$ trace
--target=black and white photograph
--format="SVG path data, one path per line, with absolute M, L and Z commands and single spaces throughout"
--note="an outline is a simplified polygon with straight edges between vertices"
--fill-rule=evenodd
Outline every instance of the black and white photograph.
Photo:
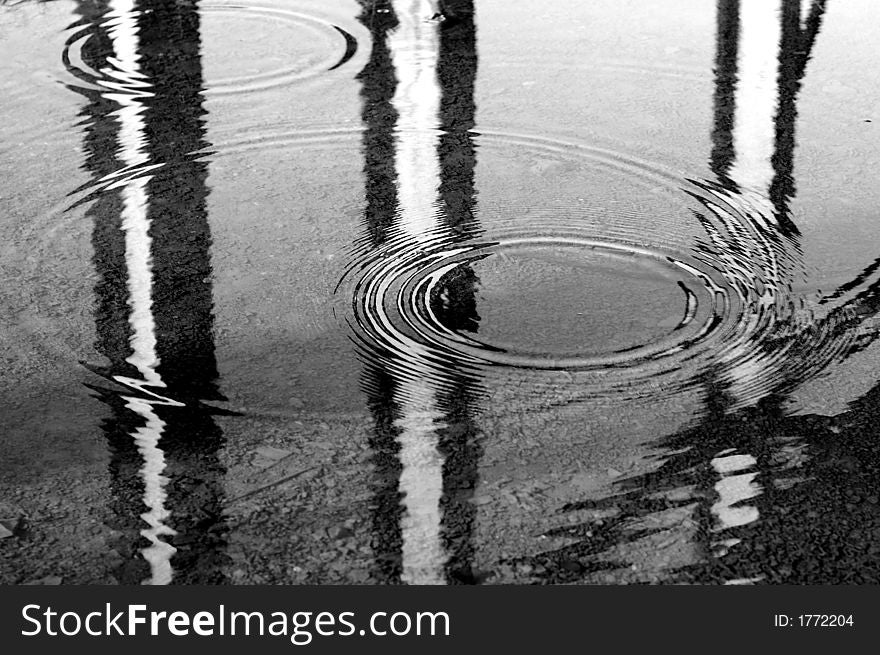
M 875 585 L 880 583 L 880 36 L 880 2 L 866 0 L 0 0 L 0 585 L 688 585 Z

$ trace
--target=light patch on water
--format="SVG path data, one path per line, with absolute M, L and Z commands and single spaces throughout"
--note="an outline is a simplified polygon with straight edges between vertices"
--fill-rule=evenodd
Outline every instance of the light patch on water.
M 439 422 L 442 418 L 435 391 L 428 382 L 427 373 L 425 378 L 410 377 L 400 381 L 400 416 L 394 423 L 400 431 L 398 439 L 401 448 L 399 456 L 402 467 L 400 484 L 405 512 L 402 522 L 402 556 L 403 568 L 401 579 L 410 584 L 445 584 L 443 568 L 446 558 L 441 539 L 441 514 L 440 503 L 443 491 L 443 456 L 437 451 Z
M 741 455 L 723 455 L 712 459 L 711 465 L 722 478 L 714 485 L 719 498 L 712 508 L 712 513 L 717 517 L 719 524 L 719 529 L 733 528 L 757 521 L 759 515 L 757 507 L 750 505 L 736 507 L 740 502 L 759 495 L 762 491 L 760 486 L 753 482 L 758 472 L 737 473 L 756 465 L 757 461 L 753 456 L 745 454 Z
M 731 177 L 741 186 L 766 192 L 774 176 L 772 160 L 775 144 L 775 122 L 777 106 L 779 55 L 782 30 L 779 3 L 765 0 L 740 0 L 740 29 L 738 67 L 738 81 L 736 90 L 733 141 L 736 157 L 731 170 Z
M 439 223 L 437 194 L 440 186 L 440 166 L 437 150 L 439 143 L 438 121 L 442 91 L 437 78 L 437 68 L 439 60 L 439 37 L 436 25 L 424 20 L 429 15 L 430 3 L 420 0 L 399 0 L 393 4 L 401 25 L 389 37 L 389 45 L 398 83 L 392 104 L 398 113 L 396 136 L 396 161 L 400 226 L 408 237 L 425 242 Z
M 761 575 L 747 578 L 740 578 L 731 580 L 724 582 L 724 585 L 729 586 L 738 586 L 751 585 L 756 584 L 762 582 L 765 578 L 765 576 Z

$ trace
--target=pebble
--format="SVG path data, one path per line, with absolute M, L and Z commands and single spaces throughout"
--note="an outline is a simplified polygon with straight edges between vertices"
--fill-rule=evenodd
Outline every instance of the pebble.
M 358 584 L 364 584 L 368 582 L 370 577 L 368 571 L 360 570 L 354 570 L 349 573 L 349 578 L 350 582 Z
M 570 559 L 564 559 L 559 562 L 559 567 L 563 570 L 568 572 L 577 574 L 581 573 L 585 570 L 583 566 L 580 562 Z
M 350 528 L 342 526 L 336 526 L 328 529 L 328 534 L 331 538 L 336 539 L 344 539 L 352 537 L 354 534 Z
M 39 585 L 59 585 L 63 582 L 63 578 L 59 576 L 48 576 L 43 578 L 27 581 L 22 584 L 32 586 Z
M 258 455 L 265 458 L 273 460 L 279 460 L 291 454 L 292 451 L 269 446 L 263 446 L 256 448 L 254 452 Z

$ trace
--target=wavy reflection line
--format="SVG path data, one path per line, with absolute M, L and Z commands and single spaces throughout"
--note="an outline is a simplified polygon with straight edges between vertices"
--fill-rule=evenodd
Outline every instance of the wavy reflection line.
M 135 366 L 141 375 L 140 381 L 118 375 L 113 377 L 119 382 L 137 388 L 148 385 L 161 388 L 166 386 L 157 372 L 156 332 L 153 316 L 150 222 L 148 218 L 148 200 L 145 188 L 149 178 L 140 177 L 125 183 L 121 190 L 123 201 L 122 226 L 125 237 L 125 252 L 130 313 L 132 354 L 125 360 Z M 126 166 L 136 166 L 149 160 L 143 150 L 146 140 L 143 112 L 147 109 L 141 102 L 149 86 L 140 70 L 138 29 L 132 0 L 110 0 L 105 22 L 116 56 L 107 60 L 119 70 L 105 69 L 114 79 L 97 82 L 112 91 L 103 95 L 121 105 L 116 117 L 119 124 L 120 158 Z M 127 407 L 143 417 L 145 424 L 132 435 L 144 460 L 141 472 L 145 487 L 144 502 L 150 510 L 141 516 L 151 527 L 141 532 L 152 544 L 141 552 L 152 568 L 149 584 L 169 584 L 172 578 L 171 558 L 177 550 L 159 538 L 176 534 L 165 522 L 170 514 L 165 507 L 167 478 L 163 474 L 167 465 L 159 444 L 165 425 L 153 411 L 151 403 L 135 397 L 126 397 Z
M 774 541 L 771 525 L 779 523 L 780 506 L 785 514 L 791 507 L 779 501 L 785 490 L 813 486 L 801 472 L 804 468 L 804 442 L 813 439 L 802 432 L 792 439 L 792 425 L 800 424 L 801 419 L 779 416 L 773 430 L 765 434 L 766 443 L 757 450 L 759 457 L 753 461 L 756 473 L 733 478 L 758 477 L 765 482 L 755 487 L 762 496 L 758 502 L 762 521 L 758 523 L 758 506 L 741 506 L 742 515 L 750 518 L 730 527 L 748 526 L 739 531 L 751 539 L 734 539 L 736 549 L 725 548 L 716 555 L 726 563 L 719 566 L 724 577 L 753 582 L 776 577 L 753 566 L 743 568 L 729 565 L 741 560 L 748 548 Z M 765 195 L 770 198 L 779 217 L 786 218 L 788 203 L 794 194 L 793 157 L 795 142 L 796 98 L 826 7 L 826 1 L 812 1 L 805 22 L 801 22 L 801 4 L 793 0 L 785 0 L 779 9 L 780 41 L 778 96 L 776 111 L 774 148 L 769 158 L 774 172 Z M 804 375 L 799 360 L 809 359 L 814 369 L 821 370 L 832 362 L 847 358 L 861 346 L 877 337 L 875 333 L 866 337 L 863 329 L 865 310 L 862 299 L 876 295 L 877 281 L 867 287 L 868 270 L 832 296 L 839 297 L 861 286 L 863 291 L 857 298 L 839 305 L 820 319 L 812 319 L 805 329 L 792 330 L 777 337 L 785 344 L 786 372 L 774 391 L 783 394 L 792 391 L 811 376 Z M 828 435 L 828 419 L 823 419 L 811 432 Z M 716 485 L 719 494 L 727 479 L 723 478 Z M 826 349 L 824 359 L 818 359 L 815 353 Z M 781 406 L 782 396 L 772 401 L 775 407 Z M 787 548 L 776 542 L 775 547 L 782 552 Z M 744 28 L 742 38 L 748 38 L 749 30 Z M 811 501 L 803 498 L 800 503 L 809 506 Z M 752 40 L 759 41 L 761 36 L 752 34 Z M 752 16 L 751 25 L 758 22 L 757 16 Z M 749 102 L 746 97 L 737 102 Z
M 97 297 L 98 350 L 110 360 L 110 368 L 88 367 L 135 392 L 136 396 L 90 385 L 114 413 L 103 425 L 112 455 L 110 469 L 115 509 L 122 535 L 117 548 L 124 559 L 118 574 L 123 583 L 217 582 L 222 580 L 220 551 L 224 544 L 221 479 L 224 471 L 216 456 L 223 440 L 201 399 L 222 399 L 214 384 L 217 375 L 213 352 L 209 241 L 205 203 L 206 166 L 188 156 L 203 147 L 198 11 L 196 4 L 154 0 L 111 0 L 106 4 L 80 3 L 81 19 L 75 26 L 91 35 L 81 49 L 86 68 L 100 75 L 88 84 L 69 87 L 87 97 L 86 166 L 96 180 L 116 180 L 97 191 L 87 214 L 94 218 L 94 261 L 99 273 Z M 136 554 L 149 566 L 144 572 Z M 149 526 L 145 529 L 133 517 L 138 517 Z M 147 542 L 139 547 L 137 534 Z
M 391 60 L 398 82 L 391 102 L 399 118 L 396 125 L 397 223 L 411 247 L 430 238 L 443 228 L 439 210 L 440 168 L 437 149 L 439 145 L 438 130 L 441 90 L 437 77 L 440 39 L 437 26 L 425 21 L 425 3 L 419 0 L 394 2 L 395 13 L 400 23 L 389 39 Z M 439 390 L 433 382 L 436 373 L 422 362 L 431 356 L 427 349 L 409 344 L 407 362 L 414 370 L 397 381 L 395 399 L 399 414 L 394 424 L 399 434 L 401 465 L 400 489 L 403 495 L 404 515 L 402 519 L 402 562 L 401 581 L 413 584 L 437 584 L 445 581 L 444 566 L 447 555 L 441 541 L 441 503 L 443 487 L 443 459 L 439 451 L 439 431 L 446 427 L 440 405 Z M 376 307 L 385 304 L 379 299 Z
M 393 2 L 393 9 L 399 23 L 388 37 L 389 65 L 396 77 L 395 91 L 389 102 L 397 118 L 394 135 L 395 187 L 396 203 L 394 227 L 404 234 L 405 246 L 427 240 L 439 225 L 436 192 L 439 187 L 439 165 L 436 158 L 437 135 L 436 126 L 440 90 L 435 77 L 438 54 L 436 26 L 424 22 L 421 12 L 423 2 Z M 405 373 L 396 375 L 392 400 L 396 408 L 392 426 L 396 435 L 400 465 L 399 490 L 403 507 L 401 519 L 401 581 L 416 584 L 436 584 L 442 582 L 444 554 L 440 541 L 440 503 L 442 488 L 442 462 L 437 447 L 436 422 L 443 419 L 438 407 L 437 391 L 431 383 L 432 371 L 421 362 L 431 355 L 419 344 L 405 340 L 394 350 L 408 354 Z M 386 283 L 378 292 L 372 306 L 381 312 L 385 304 Z
M 472 388 L 438 352 L 397 330 L 385 309 L 402 300 L 392 301 L 392 281 L 374 273 L 428 251 L 441 251 L 457 234 L 449 226 L 466 222 L 473 212 L 473 144 L 464 132 L 473 121 L 473 102 L 469 118 L 453 118 L 460 108 L 449 97 L 472 94 L 476 62 L 472 3 L 460 3 L 469 14 L 465 23 L 450 32 L 427 20 L 429 3 L 419 0 L 365 3 L 361 20 L 373 33 L 373 48 L 367 67 L 361 72 L 367 188 L 366 226 L 371 240 L 365 258 L 381 253 L 357 288 L 358 328 L 354 333 L 365 359 L 364 383 L 377 426 L 371 442 L 378 481 L 374 501 L 374 543 L 380 575 L 385 581 L 424 585 L 471 581 L 473 507 L 469 503 L 475 484 L 478 437 L 468 410 Z M 473 307 L 473 279 L 460 268 L 437 285 L 442 291 L 424 293 L 425 310 L 442 316 L 448 326 L 457 320 L 474 328 Z M 450 156 L 466 162 L 463 174 L 450 176 Z M 373 324 L 384 324 L 381 341 L 376 342 Z M 440 129 L 458 123 L 459 133 Z M 465 66 L 451 53 L 465 54 Z

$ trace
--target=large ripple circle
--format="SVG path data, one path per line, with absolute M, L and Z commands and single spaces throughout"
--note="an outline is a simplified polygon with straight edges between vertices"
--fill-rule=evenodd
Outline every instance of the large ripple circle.
M 456 355 L 465 361 L 523 368 L 571 370 L 634 365 L 639 360 L 677 352 L 681 345 L 711 331 L 713 322 L 724 312 L 720 294 L 713 293 L 699 269 L 677 265 L 676 260 L 650 249 L 590 236 L 553 233 L 542 235 L 505 234 L 496 242 L 428 257 L 392 284 L 401 329 L 408 329 L 433 346 Z M 466 266 L 480 279 L 478 307 L 481 328 L 474 334 L 445 326 L 432 309 L 430 299 L 443 294 L 444 280 Z
M 365 358 L 399 374 L 423 378 L 432 371 L 441 379 L 452 368 L 484 381 L 500 376 L 509 384 L 558 386 L 572 381 L 583 395 L 662 396 L 703 383 L 710 373 L 728 381 L 744 399 L 767 393 L 796 367 L 799 378 L 815 373 L 844 351 L 848 337 L 833 327 L 810 334 L 797 323 L 799 301 L 790 291 L 799 274 L 798 245 L 775 226 L 765 199 L 738 193 L 610 150 L 521 134 L 487 132 L 473 135 L 475 199 L 450 207 L 439 192 L 427 215 L 409 216 L 407 207 L 399 204 L 382 241 L 359 239 L 339 292 L 340 310 Z

